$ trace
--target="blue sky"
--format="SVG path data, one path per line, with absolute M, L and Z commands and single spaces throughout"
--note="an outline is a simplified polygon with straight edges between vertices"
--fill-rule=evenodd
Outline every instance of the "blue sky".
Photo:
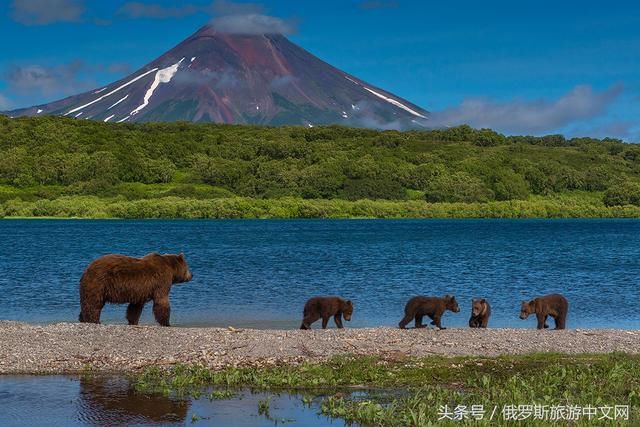
M 549 1 L 525 2 L 501 1 L 459 1 L 437 2 L 401 0 L 352 0 L 235 2 L 203 0 L 172 1 L 164 0 L 7 0 L 0 2 L 0 26 L 3 42 L 0 58 L 0 109 L 21 107 L 48 101 L 97 87 L 127 75 L 163 53 L 213 18 L 228 14 L 259 13 L 277 18 L 290 32 L 290 39 L 333 65 L 411 101 L 434 113 L 435 120 L 449 124 L 468 123 L 477 127 L 491 127 L 510 134 L 564 133 L 569 136 L 613 136 L 637 143 L 640 139 L 640 6 L 630 2 Z

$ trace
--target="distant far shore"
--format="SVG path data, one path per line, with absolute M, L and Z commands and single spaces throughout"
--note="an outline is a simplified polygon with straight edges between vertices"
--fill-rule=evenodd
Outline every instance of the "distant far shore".
M 70 374 L 94 371 L 109 373 L 135 372 L 151 366 L 167 367 L 178 364 L 197 364 L 215 370 L 238 366 L 255 367 L 275 366 L 313 361 L 323 361 L 338 355 L 367 355 L 396 360 L 434 355 L 494 357 L 504 355 L 539 353 L 564 353 L 569 354 L 621 352 L 635 354 L 640 353 L 640 331 L 626 330 L 585 329 L 559 331 L 527 329 L 490 329 L 402 330 L 390 328 L 337 329 L 304 331 L 298 330 L 264 330 L 224 328 L 189 328 L 148 326 L 102 325 L 63 323 L 42 326 L 8 321 L 0 321 L 0 374 Z
M 102 198 L 91 196 L 75 196 L 33 201 L 10 200 L 0 204 L 0 218 L 15 219 L 45 218 L 110 219 L 325 219 L 349 219 L 368 218 L 391 219 L 506 218 L 640 218 L 640 207 L 634 205 L 606 206 L 597 198 L 575 195 L 558 195 L 551 197 L 535 197 L 525 200 L 496 201 L 480 203 L 430 203 L 419 200 L 365 200 L 351 201 L 336 199 L 301 199 L 297 198 L 265 199 L 241 198 L 192 199 L 176 197 L 166 197 L 154 199 L 130 200 Z

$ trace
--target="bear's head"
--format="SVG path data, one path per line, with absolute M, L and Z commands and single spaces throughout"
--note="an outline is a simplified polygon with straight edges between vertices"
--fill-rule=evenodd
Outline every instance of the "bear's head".
M 350 321 L 352 317 L 353 309 L 353 304 L 351 300 L 346 300 L 341 303 L 341 309 L 343 316 L 346 321 Z
M 446 305 L 446 309 L 448 310 L 456 313 L 460 311 L 459 305 L 458 304 L 455 298 L 455 296 L 451 296 L 447 295 L 444 298 Z
M 486 300 L 484 299 L 473 299 L 472 302 L 472 314 L 474 317 L 477 316 L 484 315 L 486 311 Z
M 530 314 L 536 313 L 535 312 L 535 301 L 533 300 L 531 301 L 522 301 L 521 306 L 520 319 L 524 320 L 528 318 Z
M 191 281 L 193 277 L 193 275 L 189 269 L 189 268 L 183 253 L 171 256 L 174 258 L 174 268 L 173 283 L 183 283 Z

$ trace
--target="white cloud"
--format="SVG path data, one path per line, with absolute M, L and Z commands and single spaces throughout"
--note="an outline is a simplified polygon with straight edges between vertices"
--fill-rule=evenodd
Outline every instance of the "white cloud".
M 75 22 L 80 21 L 86 9 L 85 5 L 83 0 L 13 0 L 11 5 L 12 17 L 15 21 L 25 25 L 45 25 L 57 22 Z
M 466 124 L 478 128 L 490 128 L 509 133 L 532 133 L 549 132 L 581 120 L 593 118 L 602 114 L 619 97 L 623 90 L 623 85 L 615 85 L 604 91 L 596 92 L 590 85 L 579 85 L 556 100 L 516 100 L 501 102 L 483 98 L 466 98 L 459 106 L 432 113 L 431 124 L 435 126 L 452 126 Z
M 295 32 L 296 28 L 294 24 L 280 18 L 258 14 L 248 14 L 246 15 L 232 15 L 222 16 L 215 18 L 211 21 L 211 26 L 218 31 L 226 33 L 239 34 L 290 34 Z

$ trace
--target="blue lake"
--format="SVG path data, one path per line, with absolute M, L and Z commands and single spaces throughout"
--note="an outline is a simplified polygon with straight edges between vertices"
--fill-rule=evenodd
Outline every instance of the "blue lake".
M 303 304 L 311 295 L 336 294 L 353 299 L 355 306 L 354 318 L 346 327 L 395 326 L 402 316 L 405 302 L 413 295 L 455 295 L 460 301 L 461 313 L 446 313 L 443 325 L 466 328 L 472 297 L 488 297 L 494 309 L 490 327 L 535 327 L 535 319 L 519 320 L 519 301 L 552 292 L 564 293 L 571 303 L 567 327 L 640 328 L 640 220 L 427 220 L 139 221 L 36 220 L 1 220 L 0 227 L 0 319 L 43 323 L 76 320 L 79 312 L 78 283 L 85 266 L 98 256 L 113 252 L 139 257 L 151 251 L 166 253 L 184 252 L 195 276 L 192 282 L 172 287 L 172 323 L 176 326 L 225 326 L 267 328 L 298 328 Z M 101 320 L 106 323 L 124 323 L 125 306 L 106 306 Z M 150 304 L 143 314 L 142 323 L 153 323 Z

